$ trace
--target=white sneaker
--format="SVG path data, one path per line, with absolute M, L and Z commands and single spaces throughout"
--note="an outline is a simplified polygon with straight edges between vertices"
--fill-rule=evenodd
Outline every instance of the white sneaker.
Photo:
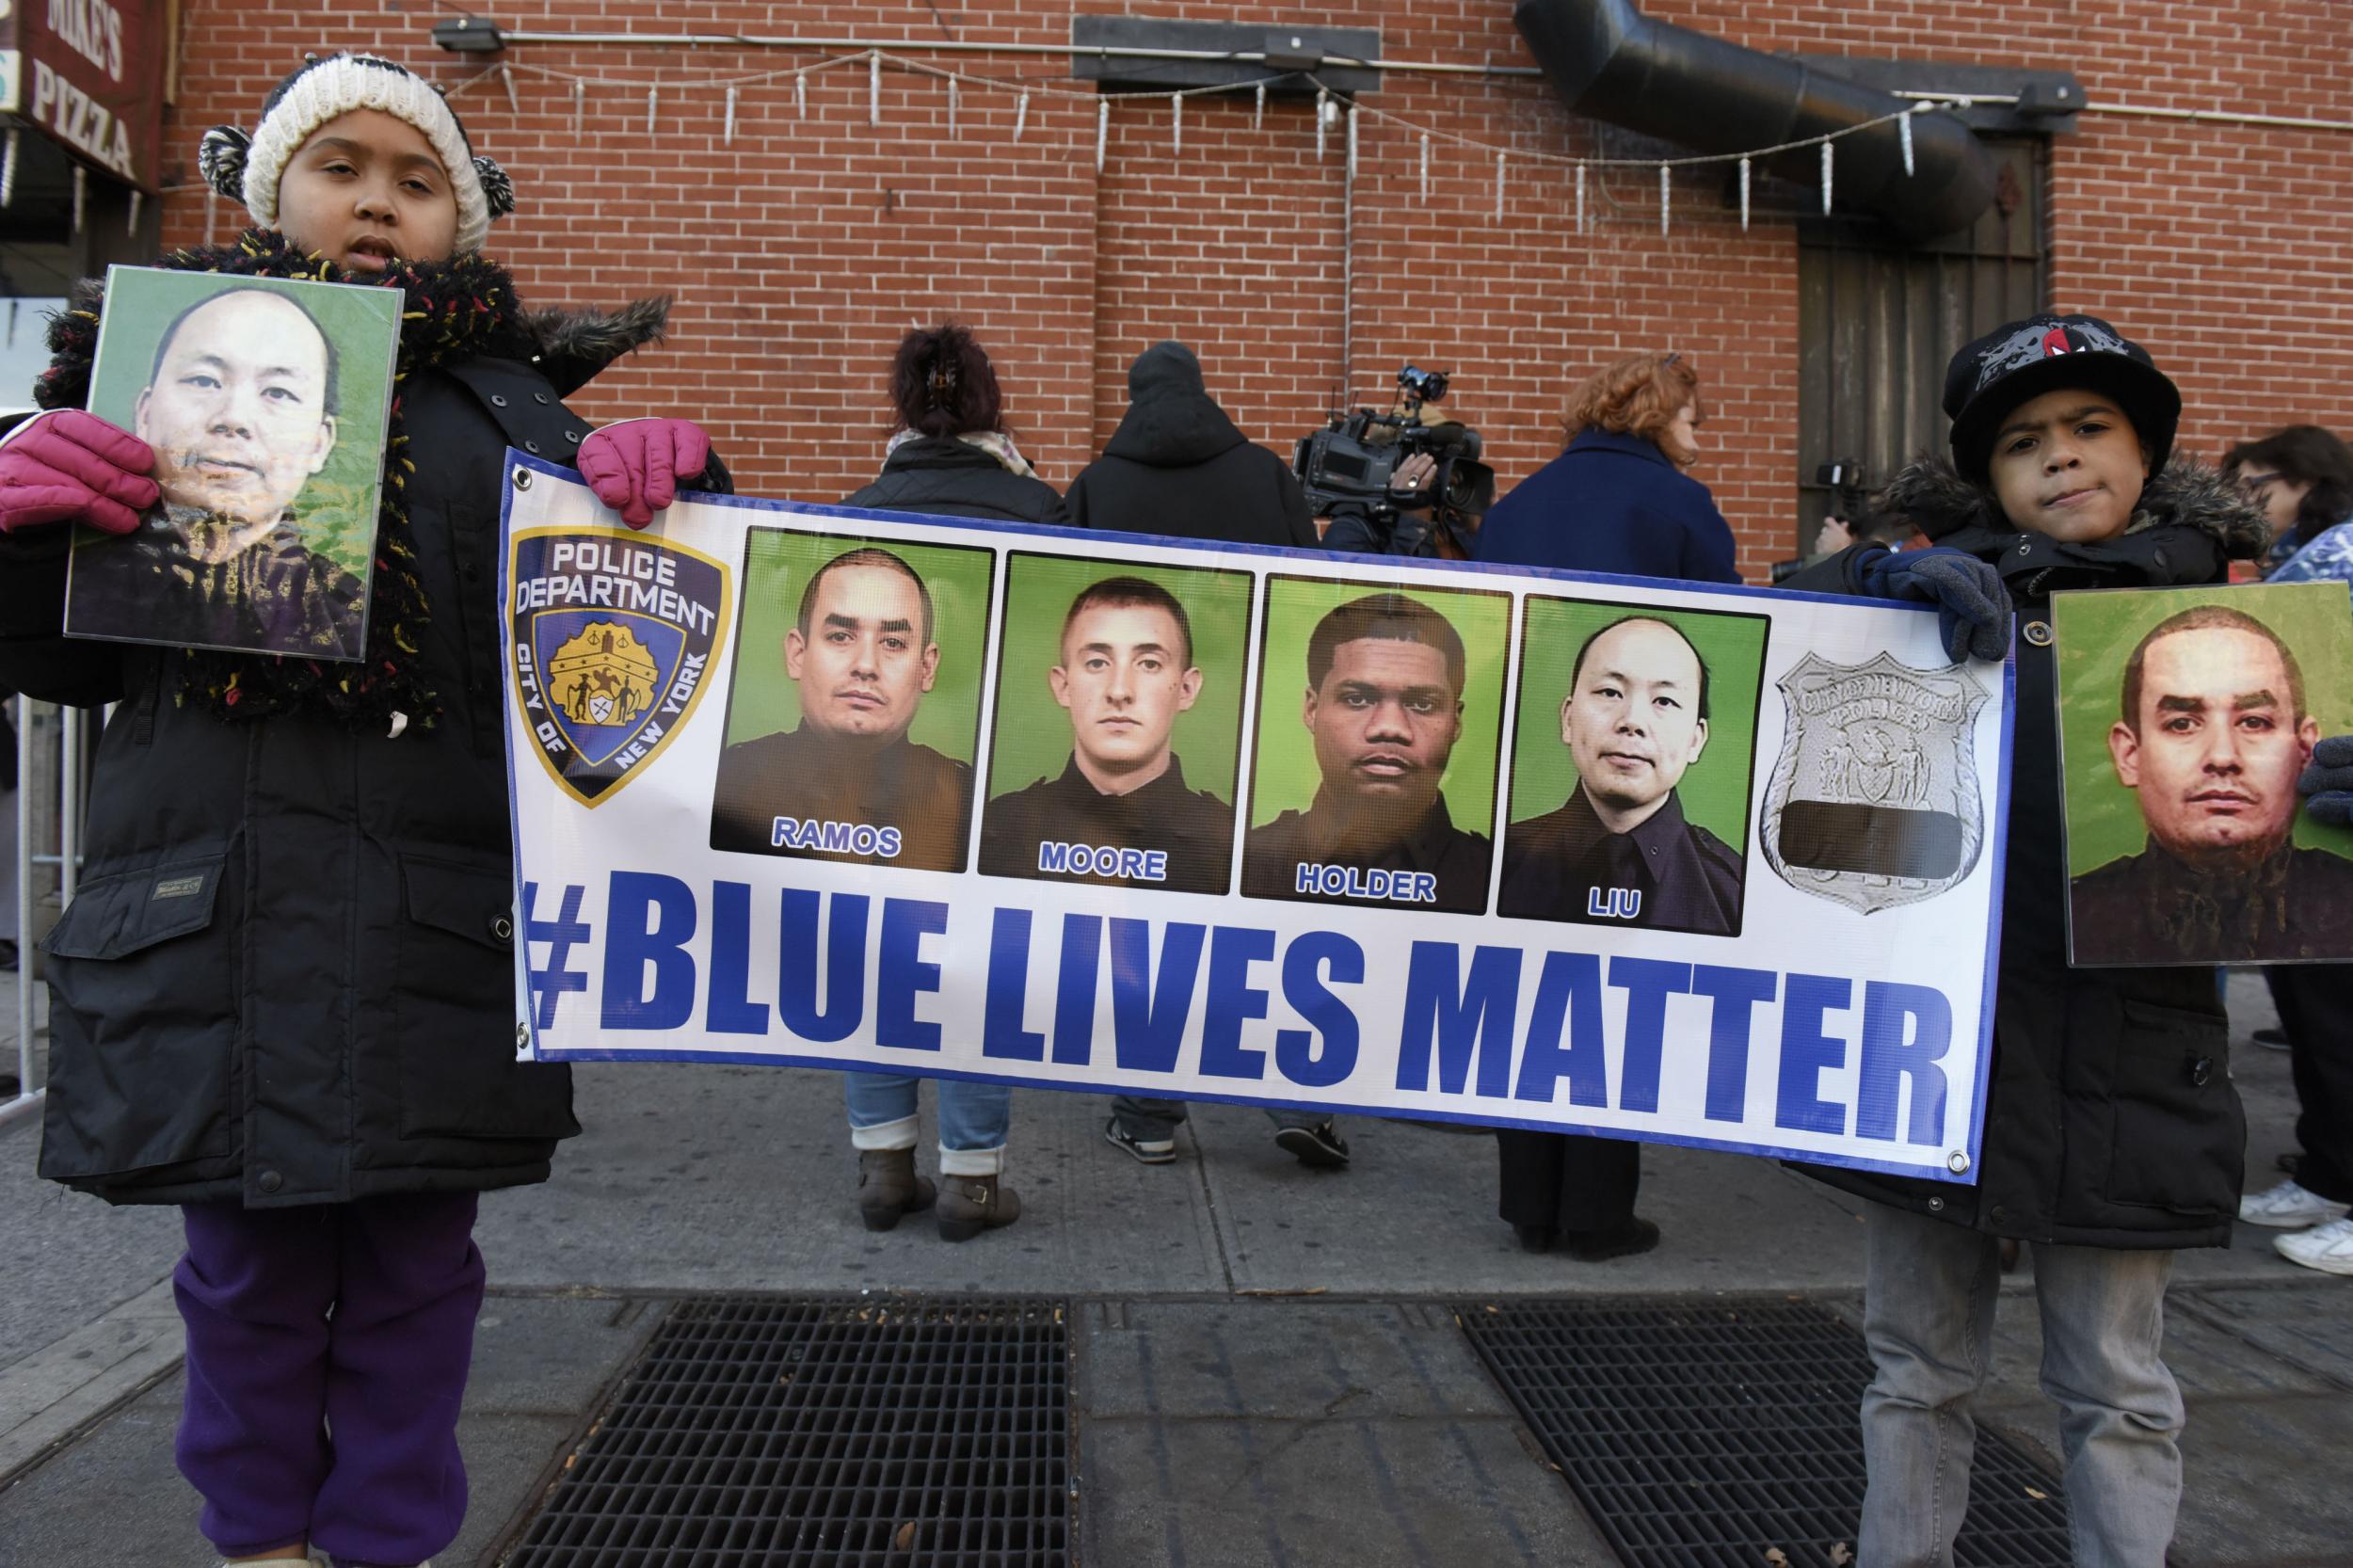
M 2353 1276 L 2353 1218 L 2336 1220 L 2308 1230 L 2275 1238 L 2274 1247 L 2293 1263 L 2331 1274 Z
M 2290 1178 L 2263 1192 L 2242 1196 L 2237 1217 L 2246 1223 L 2272 1228 L 2297 1229 L 2338 1219 L 2347 1213 L 2348 1206 L 2313 1193 Z

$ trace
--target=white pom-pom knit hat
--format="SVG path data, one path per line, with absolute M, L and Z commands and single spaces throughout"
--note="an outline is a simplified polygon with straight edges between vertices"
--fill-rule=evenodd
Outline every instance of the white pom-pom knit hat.
M 251 136 L 230 126 L 206 131 L 199 149 L 199 167 L 209 184 L 227 199 L 242 202 L 258 225 L 276 227 L 280 182 L 287 163 L 322 124 L 362 107 L 390 114 L 414 126 L 430 143 L 450 178 L 458 212 L 455 248 L 460 254 L 480 249 L 491 220 L 515 210 L 511 181 L 492 159 L 475 156 L 460 120 L 439 90 L 392 60 L 365 54 L 341 53 L 312 58 L 278 84 L 264 103 L 260 124 Z

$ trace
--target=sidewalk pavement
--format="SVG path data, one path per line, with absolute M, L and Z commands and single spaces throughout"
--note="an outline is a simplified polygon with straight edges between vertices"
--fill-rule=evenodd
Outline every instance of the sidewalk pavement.
M 1858 1206 L 1763 1160 L 1679 1150 L 1648 1150 L 1642 1208 L 1666 1232 L 1657 1253 L 1597 1267 L 1520 1253 L 1494 1211 L 1494 1151 L 1488 1137 L 1406 1122 L 1348 1121 L 1353 1169 L 1311 1174 L 1273 1145 L 1263 1116 L 1243 1107 L 1200 1107 L 1172 1167 L 1142 1167 L 1101 1142 L 1102 1100 L 1037 1092 L 1017 1097 L 1010 1173 L 1026 1210 L 1014 1228 L 952 1247 L 919 1220 L 873 1236 L 856 1222 L 838 1077 L 801 1071 L 642 1064 L 579 1069 L 583 1137 L 565 1146 L 552 1184 L 487 1198 L 479 1238 L 492 1273 L 463 1431 L 473 1487 L 467 1531 L 440 1566 L 490 1564 L 515 1538 L 598 1406 L 678 1295 L 706 1291 L 1053 1293 L 1073 1297 L 1079 1561 L 1093 1564 L 1612 1564 L 1615 1560 L 1453 1325 L 1449 1303 L 1497 1296 L 1805 1294 L 1855 1318 L 1863 1261 Z M 180 1344 L 166 1277 L 178 1249 L 175 1213 L 107 1208 L 37 1181 L 31 1128 L 0 1130 L 0 1562 L 33 1568 L 203 1565 L 195 1497 L 170 1466 Z M 2168 1351 L 2191 1409 L 2177 1568 L 2299 1568 L 2353 1561 L 2353 1505 L 2342 1482 L 2353 1441 L 2353 1284 L 2293 1268 L 2271 1252 L 2270 1234 L 2242 1227 L 2233 1248 L 2180 1255 Z M 2295 1115 L 2284 1056 L 2248 1046 L 2244 1032 L 2272 1020 L 2259 980 L 2234 978 L 2235 1068 L 2250 1113 L 2249 1186 L 2269 1185 Z M 2006 1286 L 1986 1418 L 2048 1457 L 2056 1425 L 2040 1393 L 2029 1272 Z

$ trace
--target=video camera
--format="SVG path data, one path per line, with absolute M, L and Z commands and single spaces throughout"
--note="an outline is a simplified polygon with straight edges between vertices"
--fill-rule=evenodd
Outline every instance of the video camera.
M 1431 423 L 1424 418 L 1424 406 L 1443 401 L 1449 384 L 1447 375 L 1407 364 L 1397 375 L 1400 396 L 1397 411 L 1385 414 L 1361 408 L 1352 414 L 1334 410 L 1327 427 L 1299 440 L 1294 467 L 1315 515 L 1326 516 L 1342 507 L 1362 512 L 1380 538 L 1392 539 L 1401 511 L 1430 511 L 1433 540 L 1443 553 L 1469 554 L 1469 540 L 1495 496 L 1495 471 L 1479 460 L 1483 443 L 1475 430 L 1455 422 Z M 1427 453 L 1437 461 L 1430 484 L 1401 506 L 1389 488 L 1397 468 L 1411 456 Z

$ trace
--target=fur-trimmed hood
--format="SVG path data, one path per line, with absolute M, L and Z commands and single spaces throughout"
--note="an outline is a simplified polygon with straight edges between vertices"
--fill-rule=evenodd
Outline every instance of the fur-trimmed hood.
M 2216 469 L 2191 458 L 2176 457 L 2147 484 L 2125 536 L 2168 527 L 2190 527 L 2212 540 L 2228 559 L 2258 559 L 2270 539 L 2265 517 Z M 1974 531 L 1995 536 L 2014 536 L 2019 532 L 1999 511 L 1991 489 L 1963 479 L 1945 456 L 1921 457 L 1900 472 L 1874 500 L 1881 512 L 1908 520 L 1934 542 L 1966 545 L 1958 536 Z
M 536 344 L 538 366 L 561 396 L 568 396 L 620 357 L 663 341 L 672 302 L 671 296 L 664 295 L 635 300 L 613 310 L 547 308 L 523 312 L 520 325 Z
M 638 299 L 612 310 L 552 307 L 520 311 L 517 317 L 525 351 L 562 397 L 576 392 L 620 357 L 664 341 L 672 297 L 664 295 Z M 77 280 L 70 290 L 68 312 L 94 319 L 104 312 L 104 283 L 103 277 Z

